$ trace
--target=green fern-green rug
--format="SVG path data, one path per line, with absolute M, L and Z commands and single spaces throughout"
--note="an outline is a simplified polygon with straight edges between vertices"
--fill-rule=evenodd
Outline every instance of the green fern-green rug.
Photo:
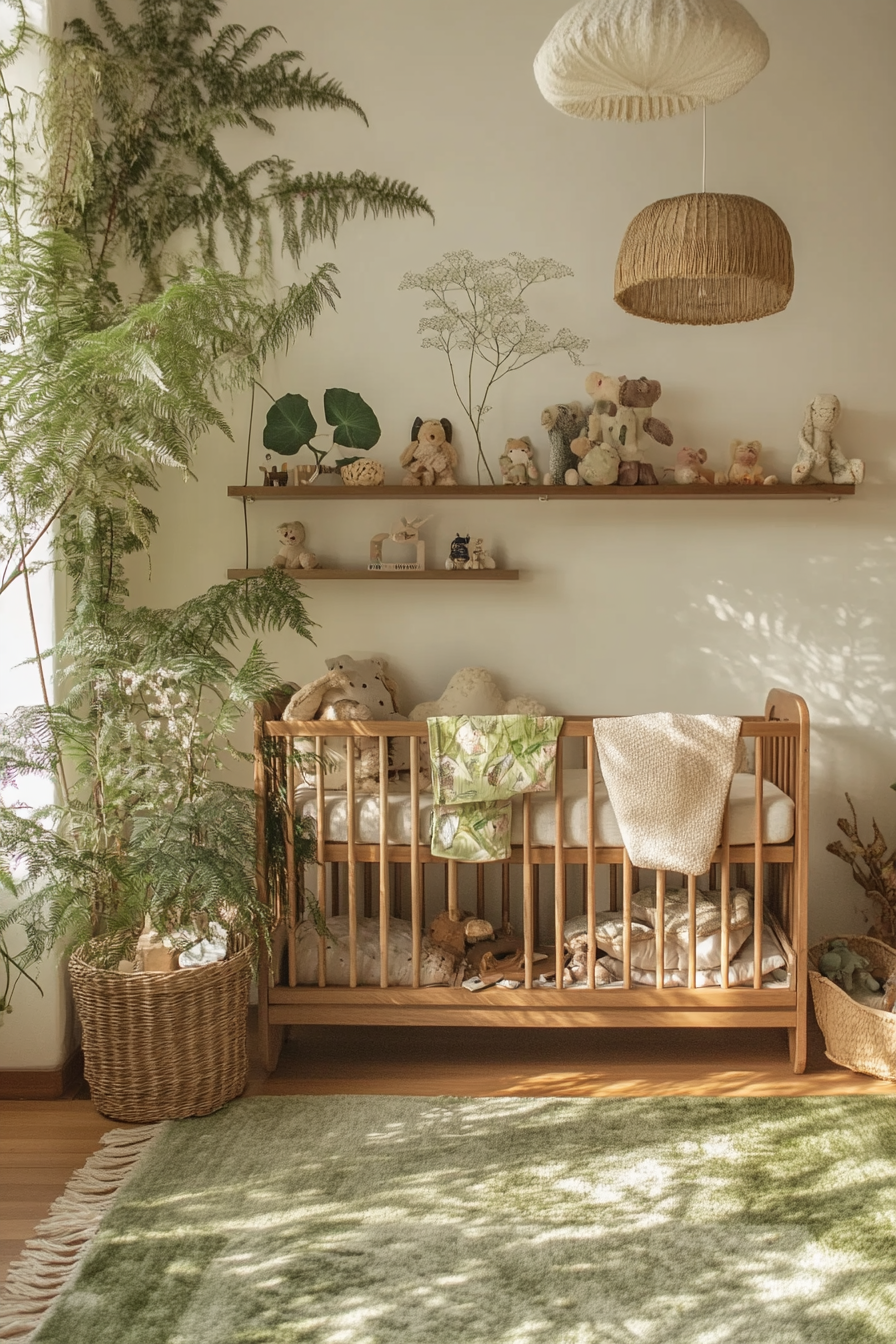
M 896 1337 L 896 1102 L 886 1098 L 730 1099 L 503 1099 L 367 1097 L 298 1097 L 240 1100 L 212 1117 L 163 1125 L 106 1213 L 78 1276 L 37 1330 L 35 1344 L 421 1344 L 810 1344 L 891 1344 Z

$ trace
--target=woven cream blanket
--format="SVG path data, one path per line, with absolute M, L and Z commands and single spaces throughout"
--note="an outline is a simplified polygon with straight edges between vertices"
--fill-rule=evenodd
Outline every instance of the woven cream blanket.
M 740 718 L 659 713 L 641 716 L 594 719 L 594 733 L 604 781 L 628 853 L 634 866 L 695 875 L 706 873 L 720 838 L 724 813 L 734 769 L 741 724 Z

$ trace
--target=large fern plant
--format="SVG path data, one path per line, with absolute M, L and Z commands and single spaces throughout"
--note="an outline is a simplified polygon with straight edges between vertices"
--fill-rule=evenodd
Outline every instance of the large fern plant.
M 336 296 L 335 267 L 326 260 L 276 292 L 270 282 L 277 233 L 297 268 L 309 243 L 334 238 L 341 223 L 361 214 L 432 214 L 427 201 L 411 186 L 366 173 L 306 171 L 276 154 L 239 169 L 229 165 L 218 139 L 233 126 L 274 132 L 273 115 L 292 110 L 362 111 L 335 80 L 309 72 L 299 51 L 269 50 L 277 30 L 218 23 L 223 0 L 138 0 L 127 23 L 110 0 L 93 0 L 94 15 L 71 23 L 60 41 L 37 39 L 27 29 L 21 0 L 0 0 L 15 16 L 15 31 L 0 57 L 0 595 L 16 584 L 30 600 L 30 575 L 47 557 L 66 571 L 71 598 L 69 619 L 54 657 L 67 691 L 63 700 L 21 710 L 0 728 L 0 781 L 13 787 L 32 771 L 51 775 L 59 787 L 58 803 L 39 814 L 9 804 L 0 811 L 0 882 L 23 899 L 0 923 L 0 957 L 3 926 L 24 918 L 34 957 L 59 937 L 132 930 L 148 910 L 161 925 L 215 913 L 246 929 L 265 924 L 252 881 L 254 842 L 251 792 L 227 784 L 220 774 L 237 720 L 278 678 L 257 645 L 241 661 L 232 645 L 244 632 L 283 627 L 307 637 L 308 625 L 299 590 L 279 573 L 216 588 L 172 611 L 130 610 L 124 582 L 124 557 L 147 548 L 157 521 L 146 499 L 166 466 L 188 474 L 196 442 L 211 428 L 230 434 L 217 395 L 254 380 L 268 357 L 294 340 Z M 43 92 L 31 100 L 21 97 L 11 67 L 28 40 L 44 41 L 48 71 Z M 46 653 L 34 649 L 42 677 Z

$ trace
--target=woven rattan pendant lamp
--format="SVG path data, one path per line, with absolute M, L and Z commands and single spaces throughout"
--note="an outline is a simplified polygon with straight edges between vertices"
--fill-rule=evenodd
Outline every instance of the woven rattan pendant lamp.
M 749 196 L 701 192 L 658 201 L 641 211 L 629 225 L 622 242 L 615 272 L 615 301 L 631 315 L 665 323 L 707 326 L 751 321 L 779 312 L 787 306 L 794 288 L 794 270 L 790 236 L 782 220 L 769 206 Z

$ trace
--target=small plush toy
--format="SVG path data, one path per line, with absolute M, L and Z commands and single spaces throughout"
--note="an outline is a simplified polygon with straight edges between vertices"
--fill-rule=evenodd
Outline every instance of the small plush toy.
M 412 429 L 412 441 L 401 455 L 401 464 L 407 471 L 402 482 L 403 486 L 457 486 L 454 470 L 458 465 L 458 455 L 452 444 L 452 424 L 447 418 L 426 420 L 416 417 Z
M 577 472 L 570 471 L 566 472 L 566 483 L 570 485 L 581 482 L 593 486 L 609 486 L 616 483 L 619 470 L 619 454 L 611 444 L 591 441 L 589 428 L 589 436 L 582 436 L 574 440 L 571 445 L 571 450 L 579 459 Z M 592 414 L 592 422 L 596 417 Z
M 725 473 L 717 473 L 705 467 L 708 455 L 704 449 L 694 450 L 688 447 L 682 447 L 679 451 L 673 468 L 664 468 L 664 473 L 672 472 L 675 483 L 679 485 L 707 484 L 724 484 L 727 479 Z
M 332 720 L 347 722 L 354 721 L 404 719 L 397 711 L 397 686 L 387 672 L 385 660 L 378 658 L 358 660 L 346 655 L 326 660 L 327 673 L 298 689 L 287 705 L 282 716 L 285 721 Z M 359 737 L 354 740 L 355 782 L 360 792 L 374 792 L 378 786 L 379 751 L 377 739 Z M 343 742 L 328 746 L 323 765 L 327 789 L 345 789 L 347 768 Z M 296 751 L 313 753 L 313 740 L 296 739 Z M 409 761 L 399 760 L 393 751 L 389 767 L 394 770 L 409 769 Z M 315 783 L 316 764 L 301 771 L 305 783 Z M 429 776 L 420 782 L 425 785 Z
M 841 408 L 838 398 L 831 394 L 818 394 L 808 407 L 799 439 L 800 452 L 798 460 L 792 470 L 792 484 L 801 484 L 812 481 L 827 484 L 857 484 L 863 482 L 865 471 L 864 461 L 858 459 L 847 459 L 839 444 L 833 439 L 833 431 L 839 421 Z
M 534 459 L 534 448 L 527 435 L 520 438 L 508 438 L 503 452 L 499 460 L 504 485 L 525 485 L 539 481 L 539 474 Z
M 469 547 L 469 558 L 464 564 L 464 569 L 475 570 L 496 569 L 496 562 L 485 549 L 483 538 L 476 538 Z
M 551 446 L 550 459 L 550 469 L 543 479 L 544 484 L 564 485 L 567 471 L 576 470 L 577 462 L 570 445 L 581 434 L 587 419 L 584 409 L 578 401 L 550 406 L 542 412 L 541 423 L 547 430 Z
M 635 430 L 633 434 L 624 422 L 617 433 L 620 466 L 618 481 L 619 485 L 657 485 L 658 481 L 652 465 L 643 458 L 644 447 L 639 440 L 644 433 L 663 446 L 672 446 L 673 436 L 666 423 L 651 415 L 654 406 L 663 392 L 659 381 L 645 378 L 631 379 L 623 377 L 620 382 L 618 419 L 626 411 L 635 411 Z
M 445 562 L 445 569 L 464 569 L 470 558 L 469 548 L 470 535 L 463 536 L 458 533 L 450 545 L 449 557 Z
M 316 555 L 304 548 L 305 530 L 300 521 L 281 524 L 277 529 L 281 549 L 273 561 L 273 567 L 289 569 L 313 569 L 319 567 Z
M 778 478 L 772 475 L 765 476 L 759 460 L 763 445 L 758 441 L 745 442 L 738 440 L 733 440 L 730 447 L 731 465 L 728 474 L 728 481 L 735 485 L 773 485 L 778 483 Z
M 409 720 L 418 721 L 431 717 L 468 715 L 483 716 L 524 714 L 529 715 L 544 715 L 547 711 L 544 705 L 528 696 L 519 696 L 505 700 L 492 674 L 483 668 L 463 668 L 454 674 L 439 699 L 418 704 L 409 713 Z
M 849 994 L 854 988 L 862 987 L 873 992 L 880 989 L 879 983 L 868 973 L 870 962 L 864 957 L 850 949 L 846 941 L 842 939 L 834 939 L 828 944 L 828 948 L 819 958 L 818 969 L 821 974 L 838 984 Z M 853 982 L 858 975 L 858 986 Z

